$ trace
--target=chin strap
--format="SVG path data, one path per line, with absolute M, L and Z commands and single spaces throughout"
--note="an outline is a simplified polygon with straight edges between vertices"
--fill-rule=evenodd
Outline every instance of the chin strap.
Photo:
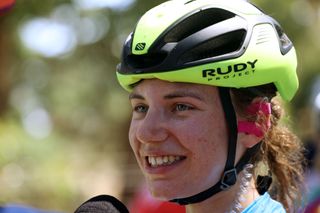
M 228 148 L 226 164 L 224 170 L 221 180 L 219 181 L 213 186 L 208 189 L 197 194 L 189 197 L 170 200 L 170 202 L 174 202 L 182 205 L 186 205 L 201 202 L 205 200 L 219 192 L 228 189 L 236 183 L 237 179 L 237 174 L 243 170 L 244 165 L 248 163 L 252 155 L 257 152 L 260 146 L 260 143 L 247 150 L 235 167 L 235 161 L 237 141 L 237 136 L 238 132 L 237 127 L 237 121 L 236 116 L 231 99 L 230 95 L 229 88 L 222 87 L 218 87 L 219 91 L 220 98 L 224 112 L 228 129 Z

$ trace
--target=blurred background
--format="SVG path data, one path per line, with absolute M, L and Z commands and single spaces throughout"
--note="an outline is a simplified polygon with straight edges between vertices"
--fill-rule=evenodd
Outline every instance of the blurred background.
M 130 112 L 127 94 L 117 83 L 115 75 L 115 68 L 119 60 L 122 45 L 127 36 L 133 29 L 137 20 L 147 10 L 164 1 L 130 0 L 18 0 L 10 11 L 0 15 L 0 203 L 14 203 L 30 205 L 39 208 L 64 212 L 71 212 L 84 201 L 97 194 L 110 194 L 129 204 L 142 183 L 142 179 L 127 140 L 127 133 L 130 117 Z M 317 158 L 317 148 L 319 141 L 320 123 L 320 74 L 318 67 L 320 56 L 320 0 L 251 0 L 257 5 L 279 21 L 295 45 L 299 60 L 298 74 L 301 84 L 299 92 L 291 104 L 287 105 L 288 110 L 287 121 L 309 148 L 308 156 L 313 159 Z M 319 170 L 319 160 L 312 160 L 310 164 L 314 171 Z M 312 179 L 313 183 L 319 187 L 318 179 Z M 311 194 L 307 199 L 313 199 Z

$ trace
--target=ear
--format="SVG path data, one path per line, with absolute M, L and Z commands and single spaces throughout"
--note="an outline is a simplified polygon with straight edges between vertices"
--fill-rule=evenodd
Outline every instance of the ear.
M 238 133 L 238 143 L 242 144 L 245 148 L 251 148 L 255 145 L 259 143 L 263 138 L 263 136 L 261 136 L 259 137 L 253 134 L 242 133 Z

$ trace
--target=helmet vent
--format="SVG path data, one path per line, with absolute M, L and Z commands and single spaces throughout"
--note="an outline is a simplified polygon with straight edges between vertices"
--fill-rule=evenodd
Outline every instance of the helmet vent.
M 128 64 L 133 68 L 140 69 L 146 68 L 158 65 L 163 62 L 167 55 L 168 54 L 160 52 L 158 53 L 153 53 L 145 55 L 136 55 L 132 54 L 128 55 L 126 59 Z
M 280 44 L 281 53 L 284 55 L 285 54 L 291 49 L 293 45 L 291 41 L 288 37 L 283 31 L 281 27 L 277 24 L 275 24 L 275 27 L 279 38 Z
M 256 42 L 257 45 L 260 44 L 268 42 L 272 39 L 272 35 L 270 33 L 270 28 L 263 28 L 259 31 Z
M 227 54 L 236 52 L 240 50 L 243 44 L 244 39 L 246 34 L 246 30 L 239 30 L 231 32 L 230 32 L 214 38 L 203 43 L 199 45 L 191 50 L 188 51 L 179 58 L 178 64 L 184 64 L 190 62 L 207 59 L 219 56 L 219 57 L 224 55 Z
M 201 10 L 186 18 L 183 21 L 176 23 L 174 27 L 168 31 L 167 35 L 163 38 L 165 43 L 172 42 L 177 42 L 187 37 L 192 34 L 201 30 L 207 27 L 228 19 L 229 19 L 235 16 L 235 14 L 225 10 L 217 8 L 209 8 L 211 9 L 207 9 Z

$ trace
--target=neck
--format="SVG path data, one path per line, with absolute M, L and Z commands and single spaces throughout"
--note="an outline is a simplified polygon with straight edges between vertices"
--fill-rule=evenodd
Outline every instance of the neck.
M 260 196 L 255 186 L 254 180 L 252 178 L 247 188 L 247 192 L 242 195 L 243 196 L 243 200 L 240 203 L 243 208 L 243 209 L 250 205 L 250 204 Z
M 240 201 L 239 202 L 242 207 L 239 212 L 251 204 L 255 199 L 259 197 L 259 195 L 255 187 L 254 181 L 252 180 L 250 181 L 248 186 L 245 192 L 241 195 L 239 195 L 240 187 L 240 181 L 238 180 L 237 184 L 236 184 L 228 190 L 227 191 L 223 191 L 202 202 L 193 204 L 186 206 L 186 212 L 189 213 L 201 213 L 212 212 L 214 208 L 214 212 L 221 213 L 230 212 L 234 205 L 236 201 Z

